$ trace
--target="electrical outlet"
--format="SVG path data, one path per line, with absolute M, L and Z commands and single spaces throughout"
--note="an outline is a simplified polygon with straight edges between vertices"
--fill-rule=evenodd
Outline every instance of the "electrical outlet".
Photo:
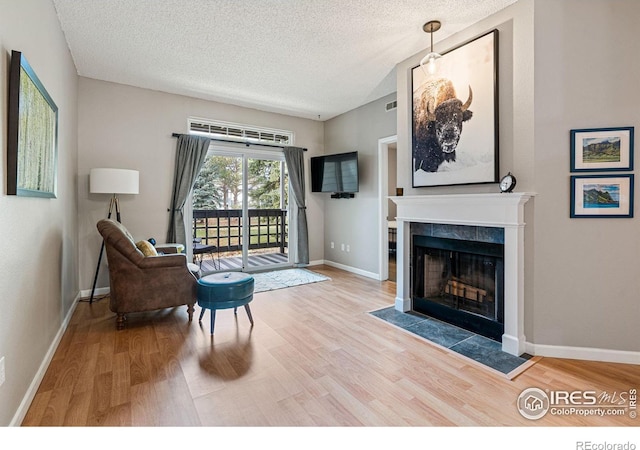
M 1 358 L 0 359 L 0 387 L 5 381 L 5 358 L 3 357 Z
M 346 247 L 346 251 L 349 252 L 350 252 L 350 245 L 347 245 Z
M 341 251 L 345 251 L 345 244 L 341 244 Z
M 335 248 L 335 243 L 333 242 L 332 241 L 330 245 L 332 250 L 333 249 Z

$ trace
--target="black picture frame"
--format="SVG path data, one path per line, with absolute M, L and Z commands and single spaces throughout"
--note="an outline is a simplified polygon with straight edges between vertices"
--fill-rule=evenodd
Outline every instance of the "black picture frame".
M 437 61 L 438 71 L 435 75 L 430 75 L 419 65 L 411 69 L 412 138 L 411 159 L 412 184 L 414 188 L 421 187 L 470 184 L 497 183 L 499 179 L 498 68 L 498 30 L 492 30 L 444 53 Z M 459 139 L 455 145 L 444 144 L 435 131 L 452 116 L 445 105 L 452 105 L 457 116 L 462 118 L 462 131 L 458 133 Z
M 571 172 L 632 171 L 634 166 L 634 127 L 623 127 L 598 128 L 586 129 L 576 129 L 570 130 L 570 162 Z
M 57 194 L 58 124 L 58 108 L 23 54 L 14 50 L 11 56 L 9 79 L 7 159 L 7 195 L 55 198 Z
M 571 182 L 570 199 L 570 218 L 633 218 L 634 212 L 634 174 L 595 174 L 593 175 L 575 175 L 570 177 Z

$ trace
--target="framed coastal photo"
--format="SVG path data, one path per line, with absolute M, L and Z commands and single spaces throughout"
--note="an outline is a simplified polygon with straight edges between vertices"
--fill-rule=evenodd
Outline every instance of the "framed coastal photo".
M 570 218 L 633 218 L 634 192 L 634 174 L 625 174 L 623 175 L 580 175 L 571 176 L 571 207 Z
M 411 167 L 413 187 L 421 187 L 468 184 L 494 183 L 498 182 L 498 119 L 497 58 L 498 30 L 493 30 L 444 53 L 436 62 L 436 69 L 434 73 L 419 65 L 411 69 L 412 139 L 412 150 Z
M 14 50 L 11 57 L 9 82 L 7 158 L 7 195 L 56 198 L 57 168 L 58 108 L 22 53 Z
M 628 171 L 633 170 L 634 157 L 633 153 L 634 133 L 634 127 L 613 128 L 579 129 L 570 131 L 571 172 L 620 171 Z

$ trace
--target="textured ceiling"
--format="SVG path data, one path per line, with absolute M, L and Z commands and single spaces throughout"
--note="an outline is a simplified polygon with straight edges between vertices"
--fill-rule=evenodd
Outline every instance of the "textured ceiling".
M 396 91 L 395 64 L 430 46 L 429 35 L 422 30 L 424 22 L 434 19 L 442 21 L 442 29 L 434 34 L 434 48 L 438 41 L 517 1 L 515 0 L 136 0 L 53 0 L 79 75 L 86 77 L 309 118 L 325 120 Z

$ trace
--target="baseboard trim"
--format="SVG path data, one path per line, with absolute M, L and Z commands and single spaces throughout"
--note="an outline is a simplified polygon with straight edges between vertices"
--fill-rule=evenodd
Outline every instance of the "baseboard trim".
M 19 427 L 24 419 L 34 399 L 40 385 L 66 330 L 82 296 L 80 291 L 73 301 L 72 305 L 64 319 L 41 364 L 25 394 L 21 403 L 9 425 L 11 427 Z M 92 291 L 88 291 L 89 296 Z
M 325 261 L 323 260 L 313 260 L 315 261 L 310 261 L 308 265 L 309 266 L 321 265 L 325 264 Z
M 104 288 L 96 288 L 94 292 L 94 297 L 96 296 L 109 294 L 111 288 L 107 287 L 102 287 Z M 81 299 L 90 298 L 92 290 L 90 289 L 86 289 L 88 290 L 81 290 L 79 295 Z
M 323 263 L 329 266 L 337 268 L 359 275 L 374 279 L 379 281 L 380 277 L 379 274 L 366 271 L 353 267 L 327 260 L 324 260 Z
M 605 362 L 631 364 L 640 365 L 640 352 L 625 351 L 606 349 L 577 347 L 559 346 L 527 343 L 525 351 L 531 355 L 558 358 L 574 359 L 583 360 Z

